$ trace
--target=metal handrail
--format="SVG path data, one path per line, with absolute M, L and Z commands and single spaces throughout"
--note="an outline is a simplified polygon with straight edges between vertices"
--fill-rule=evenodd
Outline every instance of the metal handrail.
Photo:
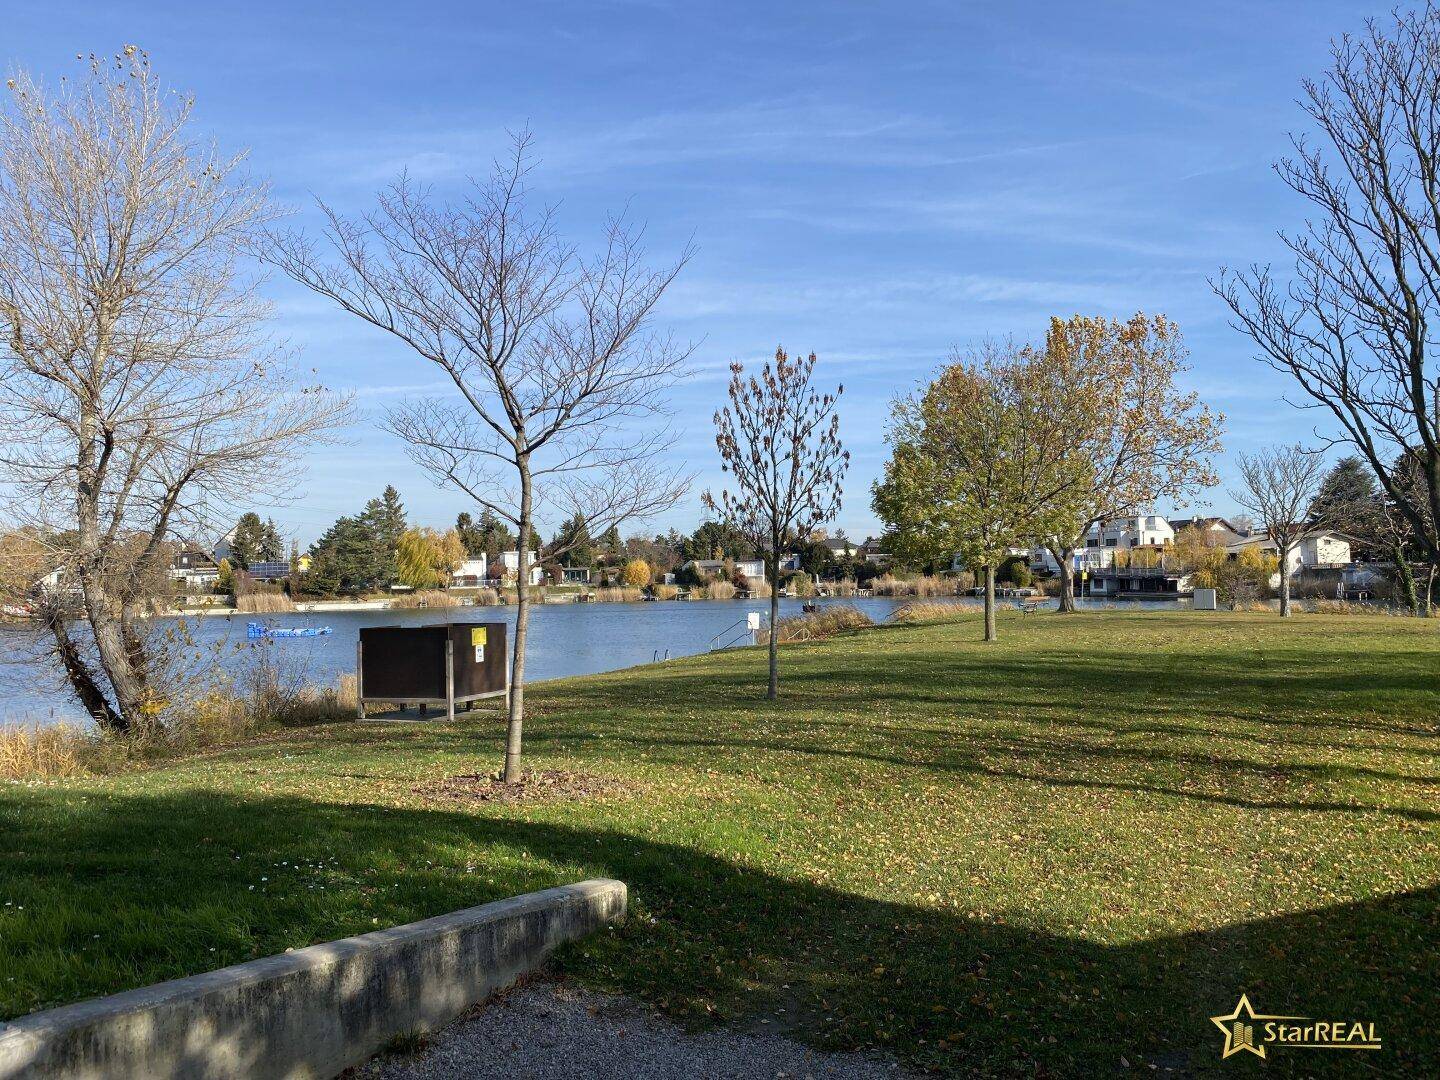
M 709 648 L 713 650 L 717 641 L 747 621 L 747 619 L 739 619 L 720 631 L 710 639 Z

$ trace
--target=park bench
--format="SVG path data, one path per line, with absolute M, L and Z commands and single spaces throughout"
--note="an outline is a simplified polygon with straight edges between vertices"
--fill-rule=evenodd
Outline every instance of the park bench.
M 1015 605 L 1018 610 L 1027 615 L 1037 612 L 1041 609 L 1041 602 L 1032 600 L 1018 600 Z

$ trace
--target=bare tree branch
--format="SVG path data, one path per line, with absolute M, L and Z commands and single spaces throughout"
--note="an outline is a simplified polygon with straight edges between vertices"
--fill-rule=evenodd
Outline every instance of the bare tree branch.
M 734 490 L 722 490 L 717 498 L 707 491 L 703 496 L 704 504 L 751 541 L 766 560 L 771 586 L 771 631 L 769 637 L 769 699 L 778 698 L 778 643 L 779 557 L 792 533 L 804 534 L 837 515 L 850 454 L 841 447 L 836 407 L 843 385 L 833 394 L 821 394 L 812 387 L 817 355 L 792 359 L 778 347 L 773 364 L 766 362 L 758 373 L 746 377 L 743 365 L 732 362 L 727 405 L 715 413 L 716 439 L 723 470 L 733 478 Z
M 1440 561 L 1440 538 L 1427 523 L 1440 519 L 1440 370 L 1430 353 L 1430 326 L 1440 300 L 1440 10 L 1428 2 L 1421 10 L 1396 12 L 1392 26 L 1371 20 L 1362 36 L 1341 38 L 1332 44 L 1332 64 L 1322 80 L 1305 82 L 1302 106 L 1318 130 L 1317 144 L 1295 137 L 1293 154 L 1275 166 L 1283 182 L 1310 204 L 1312 214 L 1299 234 L 1283 237 L 1295 259 L 1290 281 L 1278 282 L 1268 266 L 1221 273 L 1213 285 L 1234 314 L 1234 325 L 1253 338 L 1263 362 L 1293 377 L 1303 394 L 1296 404 L 1328 413 L 1330 430 L 1358 450 L 1432 562 Z M 1411 491 L 1396 483 L 1390 463 L 1401 455 L 1414 456 L 1422 483 Z
M 268 312 L 240 261 L 247 238 L 271 216 L 264 189 L 238 177 L 242 159 L 196 143 L 187 133 L 191 102 L 163 92 L 144 53 L 129 45 L 110 61 L 92 57 L 87 75 L 52 95 L 25 73 L 9 81 L 10 103 L 0 119 L 0 467 L 9 487 L 8 516 L 34 531 L 67 533 L 60 567 L 81 592 L 101 668 L 114 700 L 101 722 L 125 728 L 159 716 L 174 697 L 139 621 L 168 561 L 171 536 L 196 532 L 260 488 L 283 495 L 294 478 L 300 448 L 315 442 L 344 417 L 347 404 L 315 387 L 300 386 L 262 331 Z
M 384 425 L 405 443 L 409 456 L 440 483 L 453 487 L 515 526 L 520 542 L 515 640 L 505 778 L 518 780 L 523 731 L 525 654 L 529 623 L 530 538 L 536 522 L 580 517 L 593 533 L 652 516 L 677 503 L 689 486 L 688 476 L 658 464 L 672 443 L 663 425 L 670 389 L 683 372 L 691 350 L 653 328 L 654 307 L 691 255 L 688 249 L 672 264 L 657 270 L 647 264 L 640 233 L 618 219 L 607 222 L 602 250 L 587 259 L 559 239 L 553 210 L 530 211 L 526 180 L 530 167 L 530 135 L 522 133 L 486 181 L 472 183 L 463 201 L 445 204 L 404 176 L 378 195 L 375 210 L 351 219 L 323 204 L 325 258 L 305 234 L 271 230 L 263 255 L 290 277 L 400 341 L 444 372 L 454 389 L 446 398 L 408 402 L 390 411 Z
M 1229 493 L 1235 502 L 1252 515 L 1277 549 L 1280 578 L 1280 615 L 1290 616 L 1290 555 L 1300 542 L 1314 531 L 1319 523 L 1311 519 L 1310 512 L 1324 476 L 1324 461 L 1320 454 L 1295 445 L 1262 450 L 1253 454 L 1240 454 L 1236 462 L 1242 485 Z

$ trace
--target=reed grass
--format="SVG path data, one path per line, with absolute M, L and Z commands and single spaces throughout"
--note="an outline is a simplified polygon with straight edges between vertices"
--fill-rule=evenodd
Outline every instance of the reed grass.
M 931 597 L 955 594 L 957 587 L 956 580 L 930 575 L 926 575 L 911 579 L 902 579 L 887 573 L 872 580 L 871 588 L 873 595 L 892 597 Z
M 653 593 L 658 601 L 674 600 L 678 593 L 678 589 L 675 585 L 661 584 L 656 584 L 653 588 Z
M 245 613 L 282 613 L 296 611 L 296 606 L 289 596 L 279 592 L 251 592 L 236 598 L 236 610 Z
M 80 775 L 87 771 L 83 762 L 88 744 L 93 738 L 77 727 L 63 723 L 50 725 L 12 726 L 0 727 L 0 779 L 13 780 L 66 777 Z
M 442 590 L 428 589 L 399 594 L 393 597 L 392 607 L 404 609 L 427 608 L 452 608 L 461 606 L 460 598 Z
M 335 685 L 326 687 L 290 683 L 272 671 L 252 675 L 230 692 L 217 692 L 198 698 L 170 723 L 123 735 L 107 734 L 64 723 L 0 727 L 0 780 L 42 780 L 115 773 L 197 751 L 240 744 L 277 730 L 321 724 L 354 717 L 356 709 L 356 684 L 354 674 L 342 675 Z
M 643 592 L 640 588 L 630 587 L 607 586 L 597 588 L 593 590 L 595 602 L 633 602 L 640 601 L 643 597 Z
M 851 605 L 835 604 L 824 606 L 818 611 L 782 618 L 777 622 L 778 640 L 781 644 L 825 639 L 841 632 L 869 628 L 875 625 L 869 616 Z M 757 635 L 757 643 L 768 644 L 768 630 L 762 629 Z
M 975 609 L 954 601 L 915 600 L 897 609 L 891 616 L 890 622 L 905 624 L 913 624 L 953 618 Z
M 1365 603 L 1358 603 L 1332 598 L 1315 600 L 1309 603 L 1308 610 L 1313 614 L 1355 616 L 1394 616 L 1400 613 L 1387 606 Z

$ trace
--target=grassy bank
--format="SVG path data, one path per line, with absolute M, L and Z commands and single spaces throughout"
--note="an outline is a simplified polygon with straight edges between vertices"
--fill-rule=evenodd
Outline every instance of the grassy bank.
M 416 787 L 498 763 L 502 730 L 493 712 L 447 726 L 335 725 L 112 778 L 0 786 L 0 1017 L 197 971 L 582 877 L 607 874 L 630 882 L 635 912 L 629 927 L 567 954 L 564 965 L 582 979 L 642 996 L 678 1016 L 786 1031 L 830 1047 L 881 1046 L 915 1064 L 962 1072 L 1092 1075 L 1129 1066 L 1234 1071 L 1210 1022 L 1246 991 L 1259 1012 L 1373 1020 L 1387 1047 L 1378 1056 L 1295 1050 L 1271 1054 L 1268 1072 L 1440 1072 L 1435 958 L 1440 934 L 1440 625 L 1408 619 L 1090 611 L 1069 617 L 1004 615 L 999 644 L 978 643 L 973 619 L 859 631 L 784 650 L 784 701 L 763 703 L 764 653 L 745 649 L 632 672 L 557 682 L 533 693 L 529 764 L 621 778 L 628 790 L 586 802 L 491 804 L 430 797 Z

